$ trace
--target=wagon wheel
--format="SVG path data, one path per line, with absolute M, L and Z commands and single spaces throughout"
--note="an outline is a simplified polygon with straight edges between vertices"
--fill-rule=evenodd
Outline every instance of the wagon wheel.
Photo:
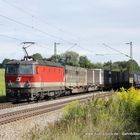
M 37 103 L 40 99 L 41 101 L 41 93 L 40 92 L 36 95 L 35 100 Z

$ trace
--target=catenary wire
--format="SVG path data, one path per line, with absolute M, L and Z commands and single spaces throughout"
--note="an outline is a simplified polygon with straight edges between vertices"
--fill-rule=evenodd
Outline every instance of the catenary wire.
M 73 44 L 73 42 L 71 42 L 62 38 L 55 36 L 44 31 L 34 26 L 31 26 L 27 24 L 16 20 L 12 18 L 10 18 L 1 14 L 0 13 L 0 17 L 4 18 L 8 20 L 16 23 L 26 27 L 37 31 L 47 36 L 61 40 L 70 44 Z
M 47 22 L 46 23 L 46 19 L 45 21 L 41 18 L 34 15 L 30 12 L 29 12 L 26 10 L 13 4 L 8 2 L 9 1 L 3 0 L 2 1 L 6 3 L 12 7 L 13 7 L 26 14 L 39 21 L 45 24 L 53 27 L 64 33 L 68 33 L 68 32 L 69 31 L 66 31 L 58 27 Z M 73 35 L 77 38 L 78 38 L 80 37 Z M 70 34 L 71 34 L 73 33 L 69 33 Z

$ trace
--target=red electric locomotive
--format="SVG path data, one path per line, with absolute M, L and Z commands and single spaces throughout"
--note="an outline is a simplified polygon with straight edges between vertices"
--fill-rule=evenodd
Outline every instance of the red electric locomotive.
M 31 61 L 27 61 L 25 60 L 21 61 L 13 60 L 7 64 L 5 73 L 6 89 L 6 96 L 7 96 L 9 100 L 33 100 L 37 100 L 41 98 L 50 97 L 55 97 L 60 95 L 60 94 L 64 93 L 65 89 L 65 71 L 64 67 L 59 64 L 54 63 L 46 61 L 47 60 Z

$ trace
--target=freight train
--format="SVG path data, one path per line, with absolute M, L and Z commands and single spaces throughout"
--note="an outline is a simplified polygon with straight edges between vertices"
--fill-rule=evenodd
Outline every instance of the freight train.
M 109 89 L 122 87 L 128 87 L 130 82 L 129 73 L 125 73 L 112 71 L 109 71 L 101 69 L 88 69 L 79 67 L 67 66 L 63 66 L 59 64 L 50 62 L 45 60 L 37 60 L 39 61 L 31 60 L 24 60 L 18 61 L 19 60 L 14 60 L 7 63 L 6 68 L 5 75 L 6 91 L 6 95 L 9 101 L 16 101 L 27 100 L 27 101 L 44 99 L 45 98 L 55 98 L 59 96 L 72 94 L 75 93 L 87 92 L 97 90 Z M 134 79 L 136 80 L 134 80 L 137 85 L 140 84 L 140 75 L 136 74 L 135 73 Z

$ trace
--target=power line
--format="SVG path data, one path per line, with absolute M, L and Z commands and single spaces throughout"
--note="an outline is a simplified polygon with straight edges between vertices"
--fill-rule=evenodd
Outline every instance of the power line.
M 121 55 L 117 53 L 113 53 L 111 54 L 108 53 L 104 54 L 94 54 L 99 56 L 112 55 Z
M 103 44 L 104 46 L 113 50 L 114 51 L 115 51 L 127 57 L 132 58 L 130 56 L 114 48 L 113 48 L 108 45 L 104 43 Z
M 49 46 L 41 42 L 35 44 L 37 45 L 37 46 L 42 48 L 50 50 L 50 48 L 48 47 Z
M 9 39 L 16 40 L 20 42 L 22 42 L 26 40 L 14 37 L 8 36 L 9 35 L 0 34 L 0 37 L 8 38 Z M 46 48 L 49 49 L 51 48 L 48 47 L 49 45 L 42 42 L 38 41 L 39 42 L 34 44 L 36 44 L 36 46 L 46 49 Z
M 43 31 L 40 29 L 36 27 L 32 26 L 29 25 L 16 20 L 8 17 L 1 14 L 0 15 L 0 16 L 8 20 L 16 23 L 26 27 L 37 31 L 44 34 L 45 35 L 49 36 L 53 38 L 55 38 L 61 40 L 70 44 L 74 44 L 73 43 L 69 41 L 62 38 L 60 38 L 51 34 L 47 33 L 44 31 Z
M 69 41 L 62 38 L 60 38 L 51 34 L 47 33 L 44 31 L 40 30 L 40 29 L 33 26 L 33 23 L 32 26 L 28 25 L 24 23 L 22 23 L 15 20 L 14 19 L 14 23 L 16 21 L 16 23 L 19 22 L 17 23 L 19 24 L 21 24 L 29 28 L 31 28 L 40 32 L 47 35 L 48 36 L 62 40 L 70 44 L 74 44 L 74 43 Z M 38 17 L 37 17 L 26 10 L 17 6 L 13 5 L 15 4 L 10 3 L 5 0 L 2 0 L 2 1 L 15 8 L 19 10 L 20 11 L 24 12 L 25 13 L 33 18 L 34 18 L 48 25 L 50 25 L 48 22 L 46 22 L 40 18 Z M 76 47 L 80 47 L 80 48 L 89 52 L 90 52 L 94 51 L 89 49 L 79 46 Z M 63 29 L 58 28 L 58 27 L 51 24 L 51 27 L 52 26 L 58 29 L 60 29 L 58 30 L 65 33 L 65 31 L 63 31 Z M 73 47 L 69 47 L 71 48 L 67 50 L 69 50 L 72 49 L 75 45 Z
M 69 48 L 64 52 L 66 52 L 70 50 L 76 46 L 77 44 L 76 42 L 74 45 Z
M 77 47 L 78 47 L 91 53 L 94 51 L 89 49 L 79 46 L 81 45 L 77 45 Z
M 24 9 L 14 5 L 15 4 L 10 3 L 5 0 L 1 0 L 6 3 L 12 7 L 13 7 L 26 14 L 32 17 L 33 18 L 34 18 L 39 21 L 43 23 L 53 27 L 64 33 L 66 33 L 67 32 L 68 34 L 68 31 L 64 31 L 64 30 L 56 26 L 51 24 L 36 16 Z M 80 37 L 75 37 L 78 38 Z M 70 32 L 70 34 L 71 34 L 71 33 Z
M 0 34 L 1 37 L 3 37 L 15 40 L 20 41 L 20 42 L 24 40 L 17 38 L 6 35 L 2 34 Z
M 75 47 L 75 45 L 74 43 L 59 37 L 53 35 L 41 30 L 41 29 L 38 28 L 33 26 L 34 25 L 31 26 L 27 24 L 20 22 L 16 20 L 3 15 L 0 15 L 0 16 L 9 20 L 16 23 L 24 26 L 28 28 L 30 28 L 37 31 L 42 33 L 53 38 L 56 38 L 64 41 L 70 44 L 74 44 L 74 46 L 73 46 L 68 49 L 69 50 L 73 48 L 74 47 Z M 10 3 L 5 0 L 1 0 L 4 2 L 17 9 L 31 16 L 31 17 L 43 22 L 46 24 L 49 24 L 45 22 L 41 19 L 35 16 L 29 12 L 28 12 L 24 9 L 18 7 Z M 93 50 L 88 49 L 80 46 L 81 45 L 78 45 L 76 46 L 91 53 Z
M 66 52 L 71 50 L 72 48 L 77 47 L 81 49 L 85 50 L 91 53 L 92 52 L 94 51 L 83 47 L 82 47 L 76 43 L 74 43 L 74 45 L 67 49 Z
M 25 40 L 13 37 L 7 35 L 1 34 L 0 33 L 0 37 L 2 37 L 10 39 L 16 40 L 20 42 L 26 41 Z M 39 42 L 35 44 L 38 45 L 36 46 L 46 49 L 50 49 L 50 48 L 46 46 L 49 46 L 41 42 Z
M 26 10 L 16 6 L 14 4 L 10 3 L 5 0 L 1 0 L 6 3 L 12 7 L 13 7 L 19 10 L 20 11 L 21 11 L 31 16 L 34 16 L 32 14 L 26 11 Z

